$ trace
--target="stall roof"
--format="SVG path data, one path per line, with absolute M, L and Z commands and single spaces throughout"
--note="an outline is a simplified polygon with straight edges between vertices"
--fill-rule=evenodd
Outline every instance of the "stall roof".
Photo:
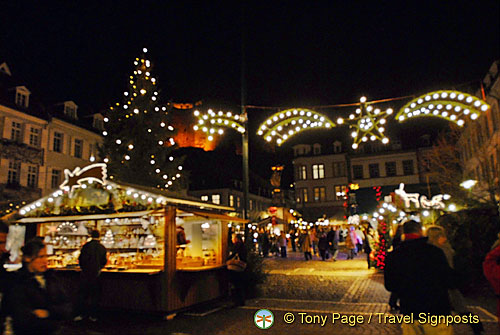
M 230 216 L 225 214 L 209 212 L 184 208 L 179 209 L 179 211 L 186 213 L 190 213 L 199 216 L 207 218 L 217 219 L 225 221 L 230 221 L 234 222 L 247 223 L 251 221 L 247 220 L 237 217 Z
M 22 223 L 37 223 L 51 221 L 55 222 L 62 221 L 74 221 L 93 220 L 97 220 L 117 218 L 142 217 L 150 214 L 154 212 L 160 212 L 157 210 L 145 210 L 147 211 L 132 212 L 128 212 L 108 214 L 102 214 L 82 215 L 64 216 L 42 217 L 38 217 L 22 218 L 15 222 Z

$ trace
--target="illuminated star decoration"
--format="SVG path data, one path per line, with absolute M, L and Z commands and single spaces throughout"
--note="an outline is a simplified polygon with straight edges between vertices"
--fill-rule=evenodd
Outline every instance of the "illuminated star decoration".
M 356 109 L 356 114 L 350 114 L 349 119 L 350 127 L 354 130 L 350 133 L 354 140 L 352 147 L 353 149 L 357 149 L 360 143 L 363 142 L 379 140 L 384 144 L 389 143 L 389 139 L 384 135 L 386 122 L 387 122 L 386 118 L 393 113 L 393 110 L 390 108 L 382 112 L 379 108 L 374 108 L 368 103 L 366 103 L 366 97 L 362 97 L 360 100 L 360 108 Z
M 396 116 L 396 118 L 400 123 L 414 117 L 431 116 L 443 118 L 456 124 L 461 127 L 464 125 L 466 119 L 476 120 L 482 112 L 486 112 L 490 107 L 486 102 L 476 97 L 466 93 L 455 91 L 436 91 L 427 93 L 412 100 L 402 107 Z
M 196 131 L 200 130 L 204 132 L 208 135 L 208 140 L 211 141 L 215 138 L 213 136 L 217 134 L 222 136 L 224 133 L 224 128 L 231 128 L 241 133 L 245 133 L 245 128 L 246 116 L 242 115 L 234 114 L 230 112 L 224 112 L 220 111 L 216 114 L 212 109 L 208 109 L 207 114 L 201 114 L 199 110 L 194 111 L 194 115 L 198 120 L 197 124 L 192 127 Z
M 268 142 L 275 140 L 278 147 L 291 137 L 305 130 L 317 128 L 323 128 L 330 129 L 335 126 L 335 123 L 326 116 L 312 110 L 306 109 L 289 109 L 274 114 L 260 125 L 257 134 L 262 137 Z M 343 121 L 340 117 L 338 121 L 340 125 Z

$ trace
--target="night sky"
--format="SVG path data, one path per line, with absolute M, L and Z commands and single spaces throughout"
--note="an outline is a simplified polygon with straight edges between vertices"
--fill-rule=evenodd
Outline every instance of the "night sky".
M 142 1 L 86 2 L 68 1 L 48 2 L 4 1 L 0 13 L 0 62 L 7 61 L 13 73 L 26 80 L 26 86 L 46 103 L 74 100 L 82 110 L 91 109 L 97 111 L 121 100 L 135 57 L 139 56 L 143 47 L 147 47 L 164 101 L 189 102 L 203 100 L 204 106 L 237 110 L 240 103 L 241 35 L 245 36 L 245 56 L 248 105 L 292 107 L 357 102 L 362 95 L 375 99 L 419 94 L 443 88 L 468 89 L 477 87 L 494 60 L 499 59 L 499 1 L 417 1 L 413 2 L 365 1 L 282 1 L 248 2 L 243 11 L 239 1 L 216 2 L 212 1 Z M 249 111 L 253 128 L 272 111 Z

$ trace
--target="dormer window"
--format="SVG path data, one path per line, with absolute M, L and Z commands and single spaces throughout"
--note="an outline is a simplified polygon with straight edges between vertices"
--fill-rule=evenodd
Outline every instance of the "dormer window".
M 103 118 L 101 114 L 94 114 L 93 117 L 93 127 L 96 129 L 100 130 L 104 130 L 104 123 Z
M 340 141 L 336 141 L 333 143 L 334 147 L 334 153 L 341 153 L 342 151 L 342 145 Z
M 75 119 L 77 119 L 77 110 L 78 106 L 72 101 L 68 101 L 64 103 L 64 114 L 70 118 Z
M 18 86 L 20 87 L 16 87 L 15 102 L 15 104 L 23 108 L 27 108 L 29 105 L 29 98 L 30 92 L 27 88 L 23 86 Z
M 319 144 L 314 144 L 313 147 L 313 151 L 314 155 L 320 155 L 321 153 L 321 145 Z

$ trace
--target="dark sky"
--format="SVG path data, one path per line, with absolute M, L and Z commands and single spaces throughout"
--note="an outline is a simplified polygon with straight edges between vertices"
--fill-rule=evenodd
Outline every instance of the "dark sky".
M 242 18 L 241 1 L 159 1 L 56 1 L 4 1 L 0 13 L 0 61 L 6 60 L 14 73 L 25 79 L 29 89 L 48 103 L 72 99 L 80 106 L 98 110 L 122 99 L 122 93 L 133 68 L 133 60 L 147 46 L 164 101 L 204 101 L 205 107 L 225 107 L 237 110 L 240 101 L 241 35 L 245 32 L 245 49 L 247 89 L 247 104 L 286 107 L 357 102 L 362 95 L 376 99 L 424 93 L 435 89 L 456 88 L 479 84 L 493 61 L 499 58 L 499 1 L 301 1 L 248 1 Z M 270 111 L 252 111 L 250 116 L 254 123 L 263 119 Z
M 276 106 L 319 105 L 358 101 L 362 94 L 374 99 L 419 93 L 436 88 L 446 88 L 481 79 L 493 61 L 499 58 L 499 1 L 468 1 L 464 3 L 453 1 L 410 2 L 362 1 L 268 1 L 248 3 L 245 12 L 247 83 L 247 104 Z M 87 2 L 73 1 L 41 2 L 12 1 L 3 3 L 0 15 L 0 58 L 7 60 L 14 72 L 27 80 L 29 85 L 45 99 L 57 101 L 73 98 L 78 104 L 99 108 L 120 99 L 134 60 L 144 46 L 149 49 L 164 99 L 191 101 L 199 99 L 219 105 L 235 106 L 240 102 L 241 6 L 239 1 L 218 2 L 212 1 L 141 1 Z

